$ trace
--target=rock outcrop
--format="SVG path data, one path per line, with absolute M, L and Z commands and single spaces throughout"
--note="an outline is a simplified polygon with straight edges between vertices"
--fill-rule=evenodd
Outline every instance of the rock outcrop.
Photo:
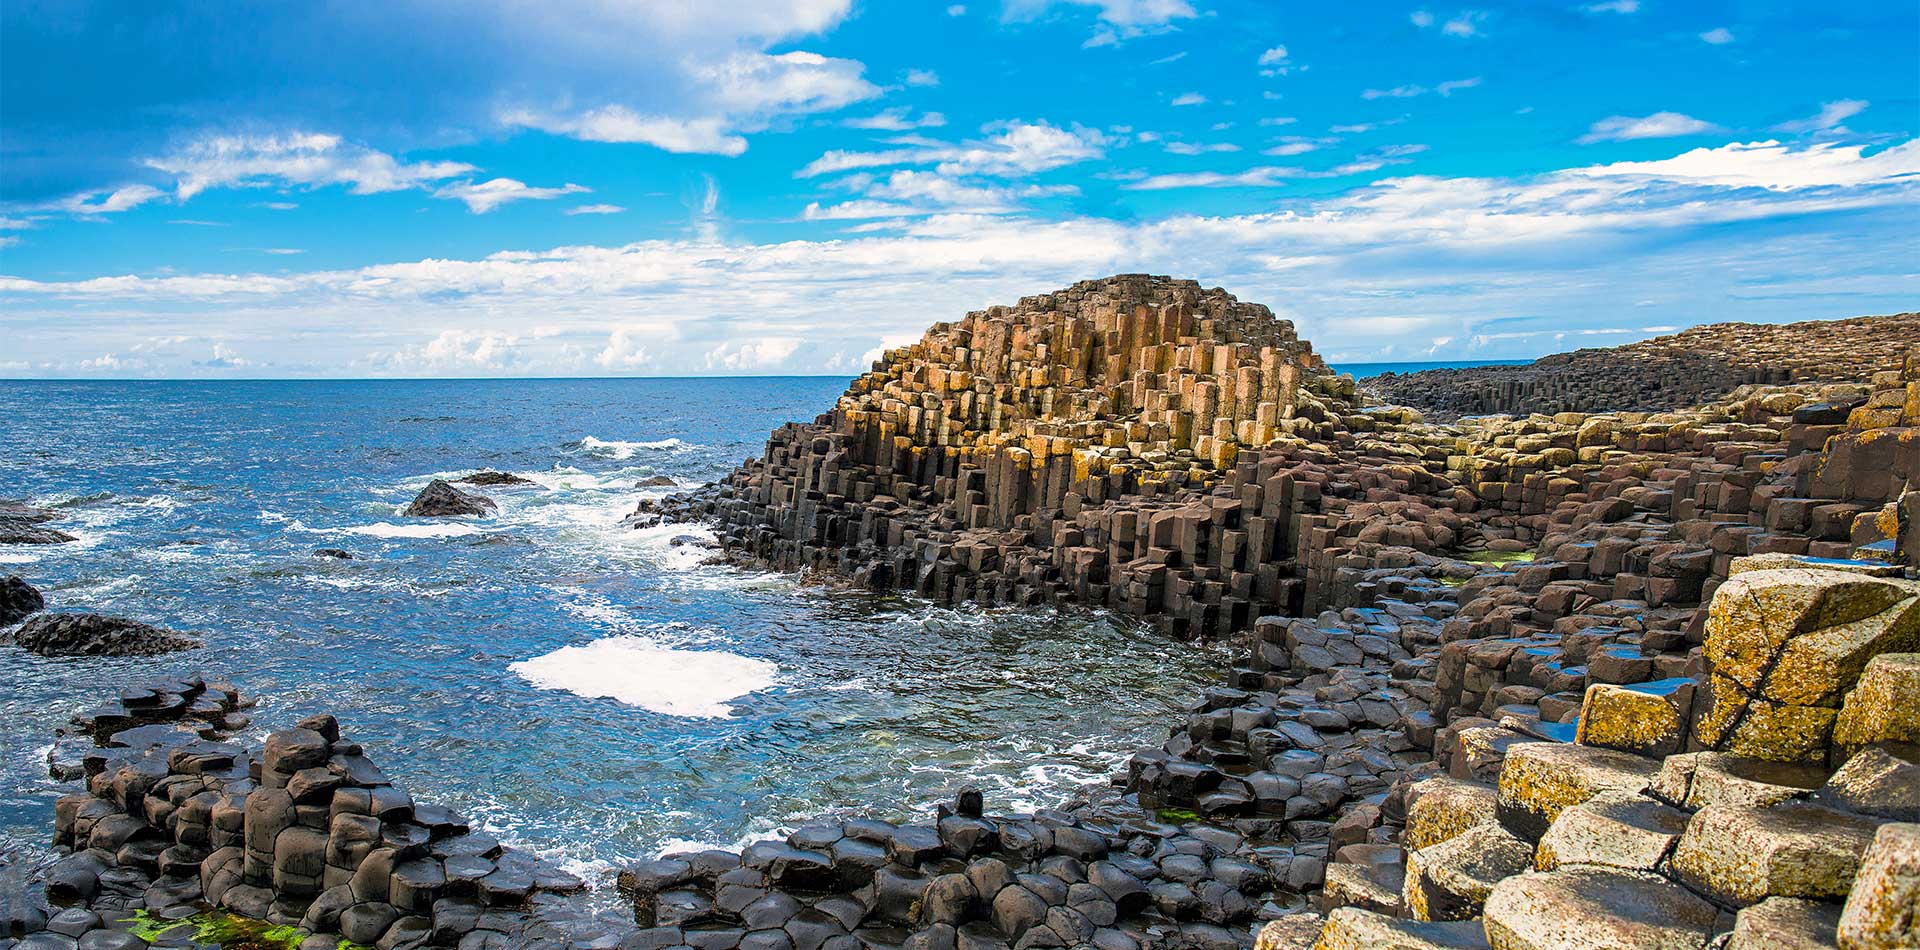
M 0 500 L 0 544 L 42 545 L 67 543 L 76 540 L 74 536 L 52 528 L 45 527 L 46 522 L 56 520 L 59 516 L 58 512 L 13 501 Z
M 40 592 L 20 577 L 11 575 L 0 579 L 0 626 L 9 626 L 45 608 L 45 600 Z
M 1597 348 L 1547 356 L 1526 365 L 1436 369 L 1404 374 L 1390 373 L 1362 380 L 1363 389 L 1385 402 L 1414 407 L 1438 416 L 1678 409 L 1722 398 L 1742 385 L 1817 382 L 1864 382 L 1886 366 L 1886 356 L 1920 339 L 1920 312 L 1888 316 L 1769 325 L 1722 322 L 1615 348 Z M 1815 409 L 1842 420 L 1851 405 L 1840 403 Z
M 516 486 L 535 485 L 533 481 L 517 475 L 489 470 L 483 470 L 459 479 L 463 483 L 485 486 Z
M 10 638 L 14 645 L 43 656 L 115 656 L 126 657 L 151 656 L 197 648 L 203 644 L 185 635 L 126 618 L 87 613 L 37 613 L 11 633 Z
M 493 500 L 482 495 L 461 490 L 441 479 L 436 478 L 423 488 L 402 512 L 405 517 L 452 517 L 472 515 L 482 516 L 490 514 L 498 507 Z

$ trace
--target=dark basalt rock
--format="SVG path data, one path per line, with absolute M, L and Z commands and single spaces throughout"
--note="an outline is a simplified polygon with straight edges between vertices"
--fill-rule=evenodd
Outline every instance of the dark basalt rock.
M 642 480 L 636 484 L 637 488 L 643 489 L 664 487 L 669 488 L 678 486 L 676 480 L 668 476 L 662 475 L 657 475 Z
M 463 491 L 440 479 L 433 479 L 415 498 L 402 513 L 409 517 L 444 517 L 491 514 L 498 507 L 491 499 L 481 495 Z
M 346 560 L 354 559 L 354 555 L 350 552 L 339 548 L 324 547 L 315 549 L 312 553 L 313 556 Z
M 13 632 L 11 639 L 18 646 L 43 656 L 151 656 L 201 647 L 199 641 L 174 632 L 126 618 L 84 613 L 56 613 L 35 615 Z
M 71 542 L 76 539 L 70 534 L 41 525 L 58 517 L 58 513 L 49 509 L 29 505 L 16 501 L 0 501 L 0 544 L 55 544 Z
M 0 626 L 10 625 L 44 608 L 45 602 L 40 592 L 18 576 L 8 576 L 0 580 Z
M 483 470 L 457 480 L 463 483 L 486 486 L 510 486 L 533 485 L 538 484 L 530 480 L 516 475 L 489 470 Z

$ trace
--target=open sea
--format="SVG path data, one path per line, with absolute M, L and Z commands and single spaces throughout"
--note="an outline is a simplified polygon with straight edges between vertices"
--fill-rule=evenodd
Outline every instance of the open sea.
M 797 585 L 791 578 L 703 564 L 706 551 L 673 543 L 697 527 L 630 528 L 623 520 L 649 493 L 635 483 L 663 473 L 688 486 L 716 479 L 762 448 L 769 429 L 828 409 L 845 381 L 825 378 L 743 379 L 127 382 L 0 381 L 0 495 L 58 509 L 73 544 L 0 547 L 0 573 L 17 573 L 44 591 L 51 608 L 114 613 L 203 636 L 206 648 L 152 659 L 44 658 L 0 646 L 0 864 L 44 860 L 59 786 L 45 776 L 53 728 L 116 689 L 156 674 L 197 672 L 230 680 L 260 701 L 249 740 L 317 711 L 337 714 L 345 732 L 420 800 L 449 804 L 507 840 L 602 881 L 617 864 L 691 844 L 733 846 L 823 812 L 908 818 L 965 781 L 980 784 L 998 811 L 1054 804 L 1083 785 L 1105 782 L 1135 747 L 1159 744 L 1184 704 L 1219 676 L 1224 657 L 1091 612 L 943 609 L 917 600 Z M 519 474 L 537 486 L 478 489 L 500 503 L 495 517 L 415 520 L 398 512 L 427 481 L 486 468 Z M 350 550 L 351 561 L 314 556 L 322 546 Z

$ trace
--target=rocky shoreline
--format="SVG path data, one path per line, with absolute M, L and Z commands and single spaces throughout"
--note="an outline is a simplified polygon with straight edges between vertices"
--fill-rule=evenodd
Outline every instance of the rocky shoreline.
M 55 752 L 55 776 L 88 775 L 88 791 L 62 800 L 61 844 L 117 882 L 98 922 L 134 908 L 188 918 L 199 900 L 295 928 L 306 946 L 832 948 L 1155 947 L 1896 947 L 1920 939 L 1920 490 L 1920 358 L 1908 316 L 1844 321 L 1823 346 L 1765 348 L 1773 329 L 1706 327 L 1663 344 L 1534 364 L 1535 382 L 1499 390 L 1518 401 L 1597 392 L 1587 367 L 1668 362 L 1616 390 L 1620 401 L 1677 408 L 1428 421 L 1417 409 L 1376 404 L 1265 309 L 1189 282 L 1128 274 L 974 313 L 882 358 L 825 416 L 775 431 L 764 454 L 715 487 L 642 505 L 635 519 L 712 522 L 725 560 L 949 602 L 1094 605 L 1153 623 L 1175 636 L 1228 641 L 1240 658 L 1159 748 L 1140 752 L 1112 787 L 1033 815 L 1000 815 L 966 789 L 925 822 L 828 821 L 746 849 L 667 855 L 619 875 L 635 924 L 623 930 L 574 916 L 538 869 L 486 848 L 487 874 L 464 876 L 475 836 L 454 817 L 403 800 L 324 715 L 245 750 L 224 742 L 240 697 L 204 683 L 161 684 L 76 724 L 107 752 Z M 1765 380 L 1688 370 L 1709 342 L 1765 356 Z M 135 946 L 52 930 L 10 910 L 18 947 Z

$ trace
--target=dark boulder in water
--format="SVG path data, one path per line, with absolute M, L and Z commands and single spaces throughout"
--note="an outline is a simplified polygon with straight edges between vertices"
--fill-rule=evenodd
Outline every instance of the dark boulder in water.
M 59 530 L 42 527 L 44 523 L 59 516 L 56 512 L 15 501 L 0 501 L 0 544 L 60 544 L 76 540 L 73 536 Z
M 656 475 L 643 480 L 637 483 L 636 487 L 643 489 L 665 487 L 676 487 L 678 483 L 673 478 L 663 475 Z
M 200 647 L 200 642 L 184 635 L 126 618 L 84 613 L 44 613 L 33 617 L 13 632 L 12 639 L 15 644 L 31 652 L 45 656 L 150 656 Z
M 355 558 L 352 553 L 340 548 L 323 547 L 316 549 L 312 552 L 313 556 L 347 560 Z
M 44 608 L 45 602 L 40 592 L 18 576 L 8 576 L 0 579 L 0 626 L 10 625 Z
M 498 507 L 491 499 L 479 494 L 461 491 L 442 479 L 434 479 L 423 489 L 403 512 L 406 517 L 442 517 L 468 515 L 488 515 Z
M 538 484 L 531 480 L 516 475 L 489 470 L 483 470 L 458 480 L 463 483 L 486 486 L 505 485 L 511 486 L 530 485 Z

